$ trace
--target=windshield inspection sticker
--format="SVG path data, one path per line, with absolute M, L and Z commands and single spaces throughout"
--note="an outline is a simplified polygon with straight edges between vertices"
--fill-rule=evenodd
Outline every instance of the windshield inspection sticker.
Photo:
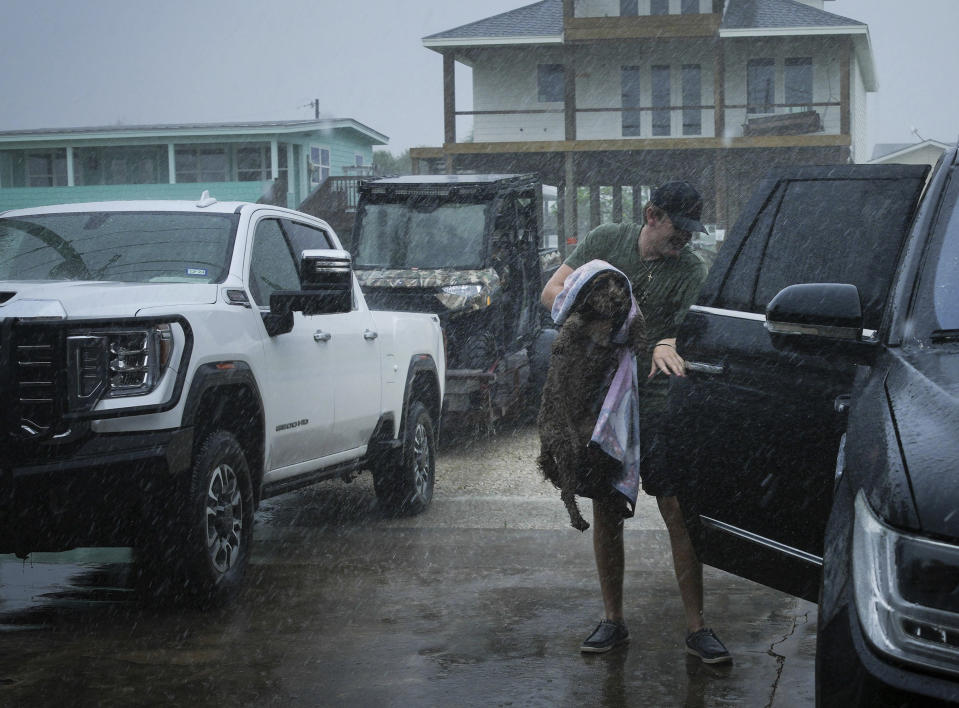
M 186 275 L 191 276 L 202 276 L 204 277 L 208 275 L 208 270 L 204 268 L 186 268 Z

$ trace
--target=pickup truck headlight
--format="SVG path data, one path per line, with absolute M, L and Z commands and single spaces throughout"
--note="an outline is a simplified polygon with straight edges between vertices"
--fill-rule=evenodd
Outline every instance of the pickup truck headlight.
M 959 675 L 959 546 L 897 531 L 886 525 L 875 515 L 860 490 L 855 503 L 852 564 L 857 612 L 864 633 L 877 649 L 895 659 Z
M 163 323 L 139 328 L 124 328 L 90 331 L 71 334 L 67 339 L 69 362 L 68 370 L 71 405 L 73 409 L 90 410 L 101 398 L 116 398 L 146 395 L 155 389 L 168 365 L 173 351 L 173 332 L 170 324 Z
M 436 295 L 440 302 L 449 310 L 475 309 L 481 309 L 490 305 L 492 299 L 483 284 L 475 283 L 474 284 L 452 285 L 442 287 Z

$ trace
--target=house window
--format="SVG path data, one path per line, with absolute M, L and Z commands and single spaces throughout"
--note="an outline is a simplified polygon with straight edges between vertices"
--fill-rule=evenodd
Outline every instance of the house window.
M 637 110 L 640 106 L 640 68 L 636 66 L 622 66 L 621 71 L 622 121 L 622 137 L 640 136 L 640 129 L 641 111 Z
M 620 0 L 620 16 L 638 16 L 638 0 Z
M 354 153 L 354 166 L 358 167 L 362 167 L 364 164 L 364 159 L 363 155 Z
M 670 66 L 660 65 L 651 67 L 652 91 L 652 136 L 667 136 L 671 134 L 670 87 Z
M 681 14 L 700 14 L 700 5 L 699 0 L 682 0 L 681 5 Z
M 32 150 L 27 152 L 25 161 L 26 175 L 26 186 L 35 187 L 67 186 L 66 148 L 62 149 L 40 150 Z
M 790 110 L 811 110 L 813 86 L 812 57 L 799 57 L 797 58 L 786 58 L 784 64 L 784 97 L 785 103 L 790 105 Z
M 774 60 L 770 58 L 749 59 L 747 66 L 747 113 L 773 113 L 775 81 L 774 77 L 775 71 Z
M 160 145 L 149 146 L 127 146 L 76 148 L 74 154 L 75 184 L 82 185 L 156 184 L 169 182 L 168 170 L 167 147 Z
M 669 0 L 650 0 L 650 15 L 665 15 L 669 14 Z
M 699 107 L 702 101 L 701 84 L 701 65 L 682 65 L 682 95 L 684 108 L 682 113 L 683 119 L 683 135 L 702 135 L 702 112 Z
M 226 148 L 222 146 L 212 145 L 180 145 L 175 147 L 176 175 L 176 182 L 181 183 L 224 182 L 228 181 L 228 164 Z
M 564 82 L 565 73 L 563 64 L 540 64 L 538 67 L 538 102 L 563 102 L 565 93 Z
M 237 166 L 237 181 L 265 181 L 271 179 L 270 145 L 258 145 L 256 146 L 246 146 L 237 148 L 236 154 Z
M 330 174 L 330 150 L 324 147 L 311 144 L 310 148 L 309 163 L 310 181 L 312 185 L 319 185 L 329 178 Z

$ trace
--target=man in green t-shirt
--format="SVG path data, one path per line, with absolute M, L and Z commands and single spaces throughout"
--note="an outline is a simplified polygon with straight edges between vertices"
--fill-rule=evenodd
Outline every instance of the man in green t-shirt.
M 592 230 L 548 281 L 540 301 L 549 309 L 563 288 L 566 278 L 578 267 L 594 259 L 605 260 L 629 276 L 637 303 L 646 321 L 648 345 L 646 351 L 636 353 L 640 379 L 640 429 L 642 486 L 646 493 L 655 496 L 671 539 L 674 567 L 685 612 L 687 626 L 686 649 L 708 663 L 728 662 L 731 656 L 716 635 L 704 625 L 702 569 L 689 538 L 677 498 L 678 481 L 665 462 L 664 449 L 669 443 L 666 422 L 666 398 L 669 376 L 685 376 L 685 362 L 675 349 L 677 329 L 706 278 L 707 266 L 689 247 L 692 231 L 705 232 L 701 222 L 702 199 L 696 189 L 686 182 L 669 182 L 654 190 L 644 209 L 644 224 L 604 224 Z M 580 647 L 583 652 L 602 653 L 629 640 L 623 612 L 623 587 L 624 565 L 623 521 L 630 511 L 594 500 L 594 548 L 606 617 Z

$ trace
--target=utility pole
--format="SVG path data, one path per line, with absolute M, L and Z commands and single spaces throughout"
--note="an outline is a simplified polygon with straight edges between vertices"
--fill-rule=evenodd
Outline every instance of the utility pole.
M 315 98 L 310 104 L 314 109 L 314 115 L 315 119 L 319 120 L 319 99 Z

